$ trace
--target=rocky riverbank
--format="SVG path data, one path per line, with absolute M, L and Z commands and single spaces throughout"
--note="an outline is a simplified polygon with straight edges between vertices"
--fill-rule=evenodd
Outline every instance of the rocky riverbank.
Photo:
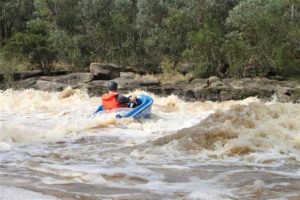
M 79 89 L 86 90 L 90 96 L 98 96 L 105 92 L 107 80 L 116 80 L 119 84 L 120 92 L 125 93 L 138 89 L 154 93 L 154 94 L 164 96 L 172 94 L 178 95 L 185 100 L 190 101 L 214 101 L 237 100 L 243 99 L 251 96 L 255 96 L 263 100 L 269 101 L 275 98 L 281 102 L 287 102 L 300 103 L 300 85 L 299 81 L 291 81 L 270 79 L 262 77 L 245 78 L 237 79 L 221 79 L 217 77 L 211 77 L 207 79 L 202 79 L 196 78 L 192 80 L 184 80 L 171 83 L 165 83 L 159 80 L 156 76 L 142 75 L 138 72 L 128 72 L 113 64 L 106 64 L 92 63 L 89 68 L 88 72 L 69 73 L 63 72 L 56 72 L 49 76 L 45 76 L 39 72 L 30 72 L 16 73 L 10 83 L 6 82 L 4 76 L 0 74 L 1 89 L 6 89 L 10 88 L 19 89 L 24 89 L 31 88 L 46 91 L 60 91 L 69 86 L 75 89 Z

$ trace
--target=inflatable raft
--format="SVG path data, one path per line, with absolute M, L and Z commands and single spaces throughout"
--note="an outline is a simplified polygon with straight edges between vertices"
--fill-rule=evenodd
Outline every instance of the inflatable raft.
M 119 118 L 127 118 L 132 117 L 136 119 L 145 118 L 149 118 L 151 115 L 151 108 L 153 103 L 153 99 L 149 96 L 145 95 L 141 95 L 137 97 L 138 101 L 138 105 L 134 108 L 120 108 L 113 110 L 116 114 L 116 117 Z M 97 114 L 105 113 L 105 110 L 103 106 L 101 104 L 96 111 L 95 110 L 94 115 Z

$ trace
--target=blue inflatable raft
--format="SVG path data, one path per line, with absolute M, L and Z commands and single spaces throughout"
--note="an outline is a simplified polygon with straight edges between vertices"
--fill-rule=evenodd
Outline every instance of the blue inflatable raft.
M 116 117 L 119 118 L 127 118 L 132 117 L 136 119 L 145 118 L 149 118 L 151 115 L 151 108 L 153 103 L 153 99 L 149 96 L 143 95 L 141 95 L 137 97 L 138 104 L 139 105 L 134 108 L 123 108 L 115 109 L 114 112 L 116 113 Z M 94 116 L 96 114 L 99 114 L 105 111 L 102 105 L 98 107 L 98 109 L 94 112 Z

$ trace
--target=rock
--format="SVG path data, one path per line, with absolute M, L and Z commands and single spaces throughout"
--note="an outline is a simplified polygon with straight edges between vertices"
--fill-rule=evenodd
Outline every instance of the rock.
M 179 82 L 166 84 L 161 84 L 159 80 L 156 76 L 143 76 L 130 72 L 123 72 L 119 74 L 122 76 L 115 79 L 119 85 L 119 92 L 125 94 L 131 93 L 136 90 L 140 90 L 154 93 L 160 95 L 167 95 L 174 94 L 188 101 L 213 101 L 240 100 L 249 97 L 255 96 L 266 101 L 275 100 L 282 102 L 287 102 L 300 103 L 300 81 L 290 81 L 271 79 L 261 77 L 234 79 L 230 78 L 224 79 L 214 76 L 204 79 L 197 78 L 189 82 Z M 61 91 L 69 85 L 73 88 L 77 88 L 82 90 L 86 90 L 91 96 L 99 96 L 106 92 L 106 88 L 107 80 L 93 80 L 94 76 L 90 73 L 74 73 L 70 74 L 57 76 L 46 76 L 26 78 L 25 80 L 13 81 L 7 81 L 0 84 L 0 89 L 15 88 L 13 89 L 33 88 L 45 91 Z
M 220 87 L 225 88 L 229 86 L 227 85 L 223 82 L 222 82 L 220 78 L 216 76 L 212 76 L 208 78 L 207 81 L 207 86 L 213 88 L 213 87 L 222 88 Z
M 267 78 L 279 81 L 284 81 L 288 79 L 282 76 L 276 75 L 274 76 L 270 76 Z
M 189 82 L 194 80 L 195 78 L 195 77 L 194 73 L 190 72 L 186 74 L 185 73 L 185 77 Z
M 279 101 L 284 102 L 300 103 L 300 88 L 281 87 L 279 88 L 278 88 L 276 92 L 277 98 Z
M 56 71 L 51 71 L 50 74 L 51 76 L 55 76 L 64 75 L 68 74 L 68 71 L 64 70 L 58 70 Z
M 119 78 L 114 80 L 118 83 L 118 86 L 119 90 L 126 90 L 130 89 L 129 90 L 133 89 L 134 90 L 139 88 L 138 81 L 137 83 L 136 79 L 127 79 Z
M 44 91 L 61 91 L 68 86 L 66 84 L 50 81 L 41 80 L 37 80 L 37 81 L 33 87 L 35 89 L 41 90 Z
M 23 80 L 34 77 L 39 77 L 45 75 L 45 73 L 41 70 L 35 70 L 31 71 L 27 71 L 13 72 L 11 75 L 13 80 L 16 81 Z M 60 70 L 58 71 L 52 71 L 50 74 L 51 76 L 64 75 L 68 73 L 66 70 Z M 0 72 L 0 82 L 3 82 L 5 78 L 5 74 L 4 72 Z
M 139 79 L 130 79 L 124 78 L 120 77 L 122 78 L 114 79 L 118 84 L 118 91 L 121 93 L 129 93 L 138 89 L 146 91 L 158 91 L 158 88 L 160 88 L 160 82 L 155 80 Z M 106 89 L 107 81 L 105 80 L 95 80 L 97 81 L 92 81 L 87 84 L 86 87 L 90 95 L 94 95 L 98 96 L 105 92 L 106 92 L 107 88 Z
M 107 82 L 108 81 L 102 80 L 97 80 L 90 82 L 85 85 L 85 87 L 87 90 L 89 95 L 92 96 L 100 96 L 107 91 L 107 86 L 106 88 Z
M 197 100 L 204 101 L 219 101 L 220 99 L 219 95 L 220 91 L 220 89 L 216 88 L 206 88 L 196 91 L 195 92 L 195 96 Z
M 95 80 L 109 80 L 114 79 L 120 77 L 120 67 L 114 64 L 108 63 L 91 63 L 89 69 L 90 67 L 90 72 L 92 73 L 94 81 Z
M 212 76 L 208 78 L 207 81 L 207 85 L 209 86 L 213 83 L 221 81 L 222 80 L 218 77 L 216 76 Z
M 191 89 L 187 89 L 185 90 L 184 91 L 184 100 L 189 101 L 194 101 L 196 99 L 195 92 L 195 91 Z
M 80 84 L 89 82 L 93 80 L 93 75 L 90 73 L 74 73 L 65 75 L 57 76 L 44 76 L 39 79 L 46 81 L 51 81 L 61 83 L 68 85 L 73 86 Z
M 136 80 L 138 85 L 141 86 L 149 87 L 152 86 L 158 86 L 160 85 L 160 81 L 156 80 L 139 79 L 137 80 Z
M 27 88 L 25 89 L 32 88 L 33 88 L 37 81 L 38 79 L 39 81 L 39 77 L 33 77 L 29 78 L 26 78 L 28 79 L 18 81 L 18 84 L 16 85 L 21 85 L 22 88 Z
M 163 85 L 161 90 L 161 94 L 167 96 L 172 94 L 177 95 L 183 97 L 184 93 L 184 87 L 180 86 L 182 85 L 166 84 L 168 85 Z
M 119 89 L 124 90 L 128 88 L 134 90 L 139 89 L 143 89 L 149 87 L 160 86 L 160 81 L 154 78 L 155 79 L 149 79 L 148 77 L 142 76 L 138 76 L 132 79 L 130 79 L 122 77 L 114 80 L 118 83 L 119 87 Z
M 127 79 L 133 79 L 137 77 L 139 75 L 133 72 L 120 72 L 120 78 Z
M 21 80 L 33 77 L 41 76 L 45 74 L 40 70 L 35 70 L 33 71 L 27 71 L 19 72 L 15 72 L 12 74 L 13 78 L 13 80 Z
M 221 81 L 218 81 L 211 83 L 209 87 L 210 87 L 222 88 L 220 87 L 225 88 L 228 87 Z
M 174 94 L 188 101 L 198 100 L 199 101 L 214 101 L 239 100 L 255 96 L 261 99 L 269 101 L 273 99 L 275 93 L 279 102 L 300 102 L 300 86 L 299 82 L 287 81 L 278 81 L 265 78 L 253 78 L 231 79 L 224 79 L 222 80 L 218 77 L 214 76 L 207 79 L 196 79 L 189 83 L 166 84 L 162 85 L 158 80 L 143 76 L 138 76 L 134 78 L 129 78 L 122 76 L 122 77 L 115 79 L 119 85 L 119 92 L 125 94 L 130 93 L 138 89 L 160 95 L 167 95 Z M 57 77 L 42 77 L 48 80 L 39 80 L 34 84 L 34 88 L 49 91 L 60 91 L 67 86 L 65 75 L 63 80 L 60 75 Z M 91 96 L 99 96 L 105 92 L 106 92 L 106 80 L 101 80 L 87 81 L 85 82 L 71 82 L 76 86 L 82 89 L 86 89 Z M 32 79 L 28 84 L 33 84 L 36 79 Z M 129 74 L 129 77 L 134 74 Z
M 197 78 L 198 79 L 194 79 L 191 83 L 191 84 L 194 88 L 198 90 L 201 89 L 202 89 L 208 86 L 207 83 L 207 79 L 203 79 Z
M 162 67 L 154 63 L 147 63 L 145 64 L 139 64 L 138 66 L 130 68 L 125 69 L 126 72 L 133 72 L 141 75 L 152 74 L 158 74 L 162 72 Z
M 239 100 L 244 99 L 250 97 L 256 97 L 265 100 L 271 100 L 273 95 L 274 95 L 274 91 L 271 89 L 267 89 L 249 88 L 245 88 L 241 89 L 236 89 L 232 91 L 232 95 L 230 99 L 235 100 Z M 228 98 L 227 100 L 229 100 Z

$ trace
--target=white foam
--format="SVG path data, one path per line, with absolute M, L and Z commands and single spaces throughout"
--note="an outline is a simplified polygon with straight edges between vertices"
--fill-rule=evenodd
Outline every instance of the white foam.
M 46 195 L 28 190 L 20 188 L 12 187 L 0 186 L 0 200 L 42 200 L 40 199 L 47 200 L 57 200 L 59 199 L 53 196 L 47 195 Z
M 13 145 L 9 142 L 5 142 L 3 141 L 1 142 L 0 143 L 0 151 L 7 151 L 11 150 L 12 146 Z
M 286 177 L 299 177 L 300 172 L 295 169 L 274 169 L 290 162 L 295 163 L 300 160 L 299 106 L 295 104 L 261 103 L 257 98 L 251 98 L 241 101 L 231 101 L 219 103 L 209 102 L 185 102 L 173 95 L 166 97 L 160 97 L 147 93 L 154 98 L 153 110 L 153 118 L 142 121 L 136 121 L 132 119 L 116 119 L 113 113 L 88 117 L 100 104 L 99 98 L 89 98 L 87 94 L 81 91 L 68 89 L 67 91 L 50 93 L 32 90 L 17 91 L 9 90 L 0 93 L 0 106 L 1 122 L 0 131 L 0 155 L 5 169 L 17 169 L 13 174 L 6 174 L 12 177 L 19 175 L 20 180 L 16 178 L 14 182 L 29 180 L 33 178 L 40 180 L 47 187 L 53 184 L 62 185 L 70 183 L 91 184 L 120 189 L 129 189 L 143 190 L 157 194 L 173 194 L 177 192 L 189 199 L 223 199 L 230 198 L 231 190 L 223 186 L 218 182 L 236 173 L 249 172 L 259 172 L 269 175 L 275 174 Z M 222 173 L 207 180 L 192 178 L 195 169 L 208 166 L 227 167 L 231 170 L 227 173 Z M 186 179 L 181 182 L 168 177 L 177 172 L 188 172 Z M 0 190 L 8 192 L 18 190 L 34 197 L 28 190 L 8 187 Z M 201 134 L 207 134 L 207 141 L 202 144 Z M 265 170 L 246 170 L 253 167 L 264 168 Z M 165 142 L 156 142 L 165 136 Z M 183 133 L 177 137 L 178 131 L 183 129 Z M 171 170 L 171 175 L 163 172 L 167 170 Z M 23 174 L 27 169 L 29 174 Z M 246 150 L 239 153 L 239 149 Z M 234 170 L 237 166 L 240 171 Z

